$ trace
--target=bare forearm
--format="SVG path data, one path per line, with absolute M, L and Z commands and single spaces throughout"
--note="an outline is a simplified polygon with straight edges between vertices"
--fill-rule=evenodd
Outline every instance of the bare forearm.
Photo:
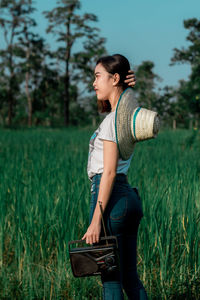
M 99 188 L 99 192 L 96 206 L 93 217 L 92 222 L 98 222 L 98 224 L 101 220 L 101 214 L 98 201 L 99 203 L 99 200 L 102 204 L 103 211 L 104 211 L 108 203 L 113 187 L 116 175 L 116 173 L 106 173 L 106 172 L 102 174 L 102 175 Z

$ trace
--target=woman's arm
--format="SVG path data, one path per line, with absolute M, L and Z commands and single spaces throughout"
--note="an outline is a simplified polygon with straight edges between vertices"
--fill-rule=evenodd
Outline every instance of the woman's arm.
M 104 140 L 103 143 L 103 150 L 104 170 L 100 181 L 99 192 L 97 202 L 91 223 L 87 230 L 87 231 L 82 238 L 82 239 L 86 239 L 86 243 L 90 244 L 94 243 L 99 242 L 99 238 L 101 230 L 101 214 L 98 201 L 102 203 L 103 212 L 104 211 L 106 207 L 111 194 L 114 182 L 116 176 L 116 172 L 119 154 L 118 150 L 117 145 L 115 142 Z

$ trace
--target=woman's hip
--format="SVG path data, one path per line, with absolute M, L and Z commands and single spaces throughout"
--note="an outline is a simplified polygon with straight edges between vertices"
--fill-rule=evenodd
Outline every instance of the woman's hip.
M 134 216 L 139 217 L 140 220 L 143 215 L 142 208 L 142 204 L 139 195 L 135 189 L 131 187 L 127 180 L 126 175 L 121 174 L 117 174 L 113 187 L 104 215 L 105 218 L 109 218 L 113 222 L 123 222 L 128 219 Z M 90 223 L 92 218 L 97 201 L 101 176 L 101 174 L 97 174 L 93 180 L 91 186 L 91 193 L 90 216 Z

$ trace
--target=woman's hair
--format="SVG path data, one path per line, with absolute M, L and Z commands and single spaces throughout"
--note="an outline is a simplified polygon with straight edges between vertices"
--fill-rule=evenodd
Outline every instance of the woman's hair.
M 128 86 L 128 84 L 124 83 L 124 79 L 125 80 L 129 70 L 130 70 L 130 66 L 129 62 L 124 56 L 119 54 L 117 54 L 110 56 L 106 56 L 99 58 L 96 64 L 96 65 L 100 64 L 104 67 L 107 72 L 113 75 L 117 72 L 120 76 L 120 80 L 118 84 L 124 91 Z M 111 106 L 109 100 L 102 101 L 98 100 L 97 99 L 98 111 L 102 113 L 105 112 L 110 112 L 111 110 Z

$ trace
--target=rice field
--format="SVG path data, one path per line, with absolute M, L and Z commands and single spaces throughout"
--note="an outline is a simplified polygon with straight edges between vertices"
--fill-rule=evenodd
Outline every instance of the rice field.
M 63 129 L 0 130 L 0 137 L 0 299 L 44 299 L 67 299 L 74 300 L 101 299 L 101 283 L 99 277 L 79 279 L 73 277 L 69 263 L 68 246 L 68 241 L 81 238 L 88 226 L 90 194 L 90 183 L 87 176 L 88 141 L 94 129 L 90 128 L 84 129 L 69 128 Z M 200 299 L 200 147 L 200 132 L 196 130 L 177 130 L 175 131 L 162 131 L 157 139 L 143 142 L 137 145 L 128 175 L 130 185 L 138 187 L 143 204 L 144 216 L 140 225 L 138 241 L 138 273 L 148 293 L 149 299 Z

